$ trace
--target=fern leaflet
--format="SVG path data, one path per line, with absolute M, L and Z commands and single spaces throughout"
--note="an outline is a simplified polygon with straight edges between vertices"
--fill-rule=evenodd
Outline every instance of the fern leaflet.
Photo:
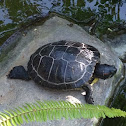
M 12 110 L 1 112 L 0 113 L 0 125 L 3 126 L 15 126 L 23 124 L 24 121 L 28 123 L 28 122 L 32 121 L 36 121 L 43 122 L 48 120 L 46 119 L 52 120 L 56 119 L 60 119 L 63 117 L 66 119 L 71 119 L 78 118 L 76 119 L 83 118 L 91 118 L 95 117 L 98 118 L 102 117 L 105 118 L 106 116 L 110 118 L 117 117 L 126 117 L 126 112 L 122 111 L 119 109 L 109 108 L 105 106 L 96 105 L 84 104 L 71 104 L 70 102 L 60 101 L 44 101 L 46 102 L 37 101 L 36 103 L 30 104 L 26 104 L 21 107 L 18 107 Z

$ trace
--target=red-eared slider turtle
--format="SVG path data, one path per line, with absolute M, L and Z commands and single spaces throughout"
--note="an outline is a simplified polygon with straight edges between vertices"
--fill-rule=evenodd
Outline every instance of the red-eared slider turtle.
M 104 79 L 111 77 L 115 74 L 117 70 L 114 66 L 105 64 L 100 64 L 100 54 L 98 50 L 92 46 L 82 43 L 62 40 L 62 41 L 47 44 L 39 48 L 36 52 L 32 54 L 28 63 L 27 70 L 28 71 L 25 70 L 23 66 L 17 66 L 12 69 L 8 75 L 8 78 L 15 79 L 19 79 L 30 80 L 30 79 L 34 80 L 37 84 L 41 84 L 42 86 L 47 87 L 53 89 L 78 89 L 83 88 L 86 92 L 86 97 L 85 95 L 86 102 L 91 104 L 93 103 L 91 87 L 90 85 L 95 78 L 99 78 Z

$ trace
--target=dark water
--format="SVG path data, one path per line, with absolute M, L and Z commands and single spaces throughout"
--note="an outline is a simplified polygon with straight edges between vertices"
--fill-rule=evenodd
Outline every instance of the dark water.
M 124 111 L 126 111 L 126 85 L 123 85 L 120 89 L 117 96 L 112 104 L 112 107 L 120 109 Z M 104 120 L 102 125 L 100 126 L 126 126 L 126 118 L 121 117 L 119 118 L 112 118 L 114 119 L 107 118 Z
M 105 34 L 107 30 L 109 27 L 113 30 L 116 27 L 118 27 L 118 23 L 123 23 L 123 21 L 126 21 L 126 0 L 118 0 L 120 1 L 114 0 L 0 0 L 0 44 L 2 44 L 16 29 L 21 27 L 29 23 L 29 22 L 37 17 L 43 17 L 41 16 L 46 15 L 50 12 L 56 12 L 67 16 L 77 20 L 78 21 L 84 21 L 84 22 L 91 18 L 91 16 L 95 16 L 95 20 L 99 20 L 99 24 L 96 31 L 98 35 L 102 33 L 103 34 Z
M 96 28 L 95 32 L 97 36 L 101 36 L 105 34 L 110 34 L 111 30 L 116 32 L 111 32 L 111 34 L 114 34 L 116 36 L 117 31 L 125 30 L 126 14 L 126 0 L 0 0 L 0 45 L 12 34 L 19 28 L 23 27 L 26 25 L 30 22 L 38 17 L 42 17 L 48 15 L 49 12 L 56 12 L 62 15 L 64 15 L 72 19 L 83 26 L 91 26 L 93 23 L 98 21 L 98 24 Z M 126 111 L 126 87 L 120 91 L 118 96 L 113 105 L 113 107 L 118 108 L 120 108 Z M 112 119 L 106 119 L 103 125 L 104 126 L 126 126 L 126 119 L 122 118 L 114 119 L 116 118 Z M 92 16 L 94 20 L 90 22 L 91 18 Z

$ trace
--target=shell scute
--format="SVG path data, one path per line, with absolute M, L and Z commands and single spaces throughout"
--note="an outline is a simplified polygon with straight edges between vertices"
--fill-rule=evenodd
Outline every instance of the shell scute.
M 34 81 L 37 76 L 37 73 L 32 67 L 31 71 L 28 71 L 30 76 Z
M 79 80 L 82 76 L 83 78 L 83 76 L 85 72 L 85 66 L 83 64 L 76 62 L 69 62 L 66 69 L 65 78 L 65 82 L 73 82 Z
M 52 43 L 52 45 L 66 45 L 67 42 L 64 40 L 63 40 L 56 42 Z
M 41 56 L 40 55 L 36 55 L 34 58 L 33 62 L 32 63 L 32 64 L 35 69 L 36 70 L 37 70 L 40 60 Z
M 37 69 L 39 76 L 41 76 L 44 80 L 48 80 L 48 75 L 49 77 L 50 70 L 53 64 L 53 59 L 50 57 L 44 56 L 40 61 L 40 62 L 38 66 L 38 71 Z
M 42 48 L 41 49 L 40 53 L 38 53 L 42 56 L 48 56 L 50 54 L 54 47 L 50 45 L 49 45 L 47 46 L 46 46 Z
M 74 47 L 78 47 L 82 48 L 84 44 L 79 42 L 75 42 L 73 45 Z
M 87 59 L 85 58 L 84 57 L 83 53 L 79 53 L 76 58 L 76 61 L 80 62 L 86 65 L 87 65 L 91 62 Z
M 58 60 L 59 59 L 60 61 L 61 57 L 63 57 L 65 50 L 66 52 L 67 46 L 63 46 L 59 45 L 61 46 L 55 46 L 53 50 L 50 55 L 52 58 L 53 56 L 53 58 Z
M 65 71 L 67 66 L 67 62 L 62 59 L 58 60 L 54 60 L 54 61 L 49 77 L 49 81 L 52 82 L 59 84 L 60 83 L 64 83 L 65 75 Z
M 63 60 L 64 59 L 68 61 L 75 61 L 77 54 L 81 53 L 79 52 L 81 51 L 77 48 L 73 47 L 68 47 L 66 51 L 63 56 Z
M 91 80 L 92 75 L 91 71 L 90 73 L 88 72 L 86 72 L 82 79 L 83 79 L 84 82 L 87 83 Z
M 81 79 L 75 83 L 75 88 L 79 88 L 83 85 L 81 84 L 85 84 L 85 80 L 83 79 Z

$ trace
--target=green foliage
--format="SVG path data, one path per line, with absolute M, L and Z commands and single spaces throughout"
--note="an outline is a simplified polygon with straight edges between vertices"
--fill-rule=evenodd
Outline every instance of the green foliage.
M 126 117 L 126 112 L 122 111 L 119 109 L 109 108 L 105 106 L 96 105 L 84 104 L 71 104 L 70 102 L 60 101 L 44 101 L 46 102 L 37 101 L 36 103 L 30 104 L 26 104 L 21 107 L 18 107 L 12 110 L 7 111 L 6 109 L 4 112 L 0 112 L 0 125 L 3 126 L 15 126 L 23 124 L 24 121 L 28 123 L 29 122 L 33 121 L 37 121 L 42 122 L 47 121 L 47 119 L 52 120 L 56 119 L 60 119 L 63 117 L 66 119 L 72 119 L 77 118 L 75 119 L 84 118 L 91 118 L 95 117 L 98 118 L 102 117 L 105 118 L 106 116 L 110 118 L 117 117 Z

